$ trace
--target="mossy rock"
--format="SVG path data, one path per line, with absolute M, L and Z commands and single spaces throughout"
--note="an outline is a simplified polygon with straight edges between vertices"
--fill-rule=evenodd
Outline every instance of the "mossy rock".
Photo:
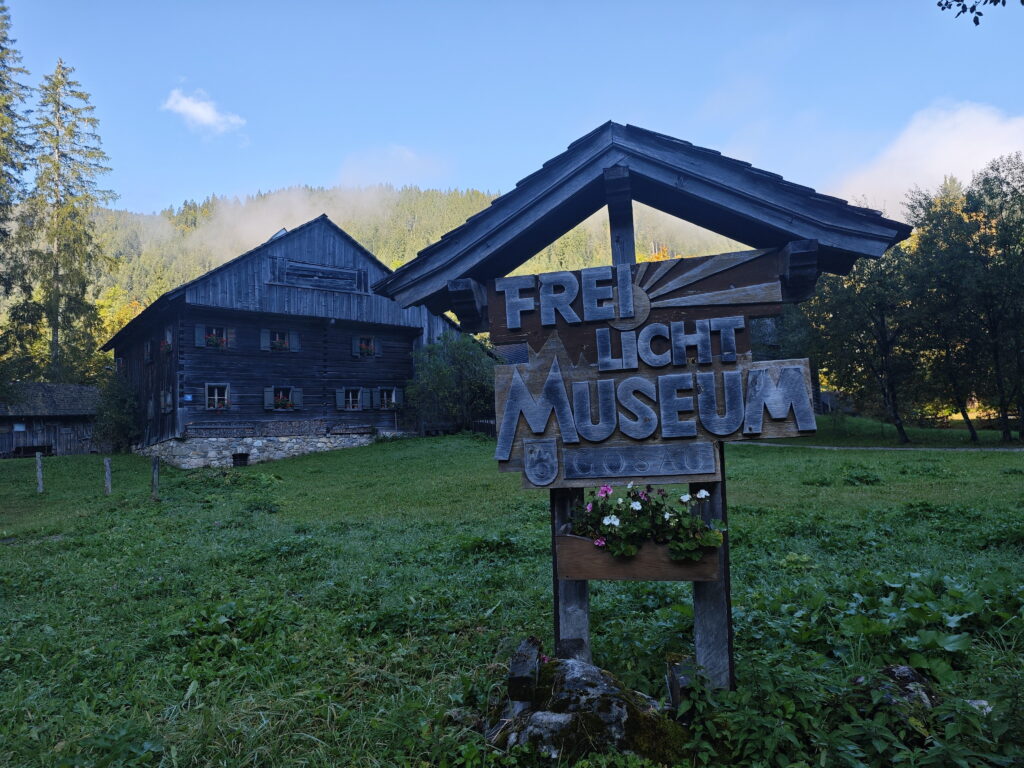
M 505 747 L 528 745 L 541 753 L 565 761 L 573 761 L 591 753 L 626 752 L 669 765 L 684 761 L 688 734 L 684 726 L 663 715 L 654 699 L 627 689 L 611 674 L 592 665 L 576 660 L 554 660 L 541 665 L 532 702 L 528 709 L 510 718 L 507 726 L 498 730 L 496 741 Z

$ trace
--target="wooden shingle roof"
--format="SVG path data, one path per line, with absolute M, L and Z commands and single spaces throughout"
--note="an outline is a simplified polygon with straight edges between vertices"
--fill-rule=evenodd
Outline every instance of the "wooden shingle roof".
M 608 122 L 576 141 L 485 209 L 423 250 L 417 257 L 376 284 L 373 289 L 405 305 L 424 304 L 437 313 L 452 308 L 447 286 L 449 281 L 468 277 L 482 282 L 508 273 L 607 203 L 603 172 L 618 165 L 628 168 L 631 196 L 635 200 L 755 248 L 776 248 L 797 240 L 816 240 L 821 271 L 846 274 L 858 257 L 880 257 L 887 248 L 910 235 L 909 225 L 883 217 L 878 211 L 852 205 L 710 149 L 630 125 Z
M 12 395 L 7 402 L 0 403 L 0 415 L 11 417 L 87 416 L 92 416 L 96 414 L 99 401 L 99 393 L 97 387 L 81 385 L 34 382 L 21 382 L 12 385 Z

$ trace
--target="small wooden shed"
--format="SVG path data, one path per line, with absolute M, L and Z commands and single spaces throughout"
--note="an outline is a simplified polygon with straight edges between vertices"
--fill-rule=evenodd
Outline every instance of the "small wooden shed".
M 82 385 L 35 382 L 21 382 L 12 386 L 12 394 L 0 406 L 0 458 L 31 456 L 38 452 L 48 455 L 82 454 L 94 452 L 93 430 L 99 399 L 98 388 Z

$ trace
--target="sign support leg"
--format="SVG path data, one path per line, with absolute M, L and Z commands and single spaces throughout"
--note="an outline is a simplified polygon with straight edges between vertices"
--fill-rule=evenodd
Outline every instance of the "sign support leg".
M 719 554 L 719 580 L 712 582 L 694 582 L 694 636 L 697 662 L 710 685 L 715 688 L 735 689 L 735 677 L 733 647 L 733 631 L 731 609 L 731 592 L 728 531 L 726 532 Z M 718 441 L 717 446 L 720 462 L 722 481 L 716 483 L 690 484 L 691 495 L 704 488 L 712 496 L 703 507 L 702 516 L 707 521 L 718 519 L 727 526 L 724 443 Z
M 591 663 L 591 654 L 589 632 L 589 597 L 588 580 L 559 580 L 558 575 L 557 555 L 554 536 L 570 531 L 572 510 L 583 501 L 583 489 L 566 488 L 550 490 L 550 506 L 552 526 L 552 574 L 553 582 L 555 655 L 559 658 L 571 658 Z

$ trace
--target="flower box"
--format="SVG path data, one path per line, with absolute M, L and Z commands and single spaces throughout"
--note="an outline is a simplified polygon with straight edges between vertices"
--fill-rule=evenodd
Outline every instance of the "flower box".
M 602 549 L 595 546 L 592 539 L 573 535 L 557 535 L 555 539 L 557 558 L 557 578 L 569 580 L 626 580 L 649 581 L 719 581 L 719 548 L 708 548 L 699 561 L 675 561 L 670 558 L 667 546 L 649 542 L 644 543 L 633 558 L 615 558 Z

